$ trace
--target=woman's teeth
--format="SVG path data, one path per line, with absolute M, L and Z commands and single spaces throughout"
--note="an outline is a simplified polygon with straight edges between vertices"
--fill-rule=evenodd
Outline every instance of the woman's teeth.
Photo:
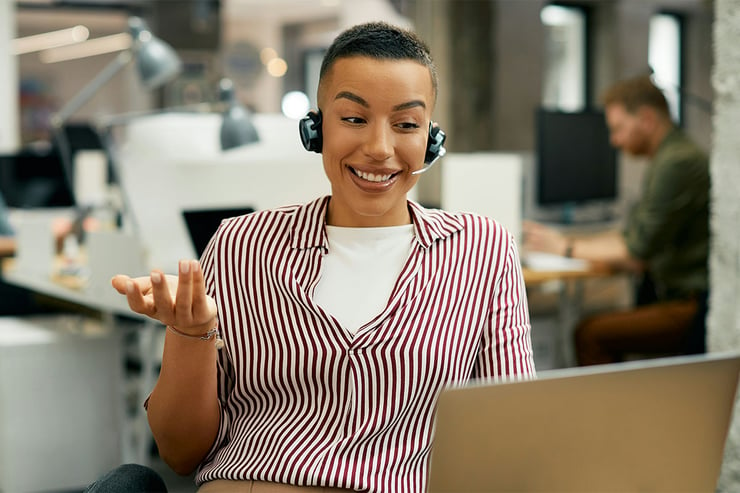
M 381 182 L 389 180 L 392 176 L 392 174 L 388 174 L 382 175 L 372 173 L 368 173 L 356 170 L 354 170 L 355 174 L 365 180 L 373 182 Z

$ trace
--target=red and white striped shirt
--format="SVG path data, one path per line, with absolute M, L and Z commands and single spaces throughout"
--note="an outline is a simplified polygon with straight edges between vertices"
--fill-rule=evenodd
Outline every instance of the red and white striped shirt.
M 198 484 L 216 479 L 253 480 L 344 488 L 358 491 L 412 493 L 425 491 L 436 399 L 444 386 L 462 385 L 472 378 L 526 378 L 534 375 L 527 299 L 516 246 L 511 235 L 492 219 L 471 214 L 426 209 L 410 200 L 409 205 L 415 236 L 411 251 L 384 310 L 353 335 L 312 300 L 321 272 L 322 257 L 329 249 L 324 225 L 329 196 L 306 204 L 262 211 L 224 221 L 201 258 L 208 292 L 217 302 L 224 347 L 219 356 L 219 394 L 222 419 L 214 446 L 195 477 Z

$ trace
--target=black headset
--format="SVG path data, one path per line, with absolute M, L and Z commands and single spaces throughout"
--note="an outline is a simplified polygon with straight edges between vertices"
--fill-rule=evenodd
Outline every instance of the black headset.
M 299 131 L 302 144 L 306 150 L 321 153 L 323 141 L 322 128 L 322 121 L 321 110 L 317 111 L 311 111 L 299 121 Z M 424 170 L 430 166 L 447 152 L 443 145 L 446 139 L 446 134 L 439 126 L 434 126 L 430 123 L 427 144 L 424 162 L 425 164 Z

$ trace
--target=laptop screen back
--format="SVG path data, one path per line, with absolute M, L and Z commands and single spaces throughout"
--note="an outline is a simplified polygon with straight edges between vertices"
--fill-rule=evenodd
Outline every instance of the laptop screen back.
M 740 372 L 740 355 L 679 357 L 578 369 L 545 371 L 533 381 L 473 386 L 443 391 L 439 399 L 429 481 L 429 493 L 456 492 L 646 492 L 715 491 Z

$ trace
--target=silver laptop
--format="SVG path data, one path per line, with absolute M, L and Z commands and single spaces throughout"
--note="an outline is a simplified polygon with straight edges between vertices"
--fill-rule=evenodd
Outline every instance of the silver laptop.
M 480 385 L 443 391 L 439 399 L 429 478 L 429 493 L 526 492 L 570 493 L 577 492 L 714 492 L 722 461 L 725 440 L 731 419 L 740 370 L 740 353 L 665 358 L 620 364 L 541 372 L 535 381 Z

